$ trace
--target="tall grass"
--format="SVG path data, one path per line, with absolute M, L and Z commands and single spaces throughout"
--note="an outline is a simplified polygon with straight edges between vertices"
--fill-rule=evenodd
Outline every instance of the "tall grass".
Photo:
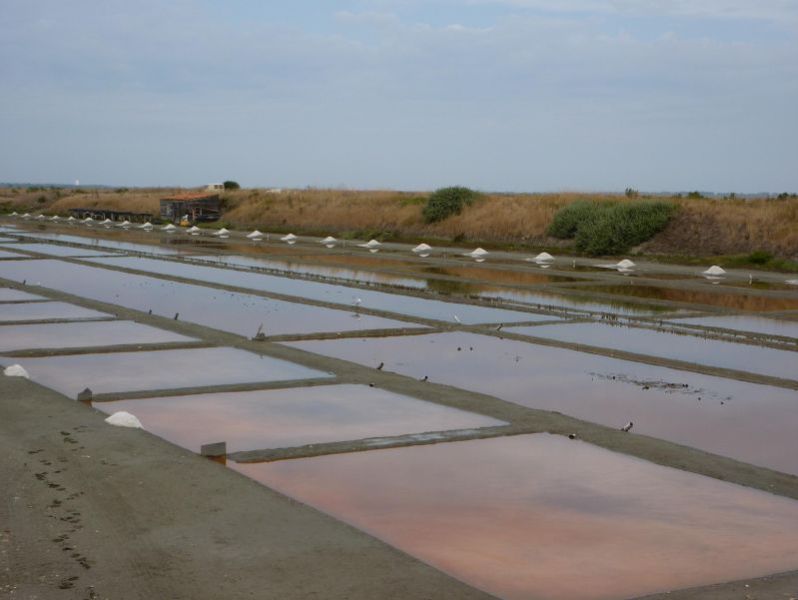
M 544 246 L 570 246 L 576 241 L 555 239 L 546 232 L 562 208 L 575 203 L 612 203 L 619 206 L 641 204 L 645 201 L 627 198 L 622 195 L 568 193 L 546 194 L 486 194 L 459 214 L 435 223 L 425 223 L 422 211 L 429 194 L 421 192 L 331 190 L 325 189 L 286 190 L 281 193 L 271 193 L 265 190 L 244 189 L 221 194 L 225 204 L 223 219 L 237 228 L 329 234 L 337 236 L 381 232 L 386 237 L 423 238 L 461 241 L 465 242 Z M 684 255 L 718 255 L 747 254 L 760 249 L 781 258 L 798 258 L 798 199 L 768 200 L 723 200 L 672 198 L 667 200 L 679 207 L 664 230 L 642 245 L 645 252 Z M 89 190 L 79 195 L 69 189 L 28 191 L 24 189 L 0 188 L 0 205 L 7 211 L 65 214 L 69 209 L 84 206 L 158 214 L 160 198 L 185 190 L 171 189 Z M 43 204 L 36 201 L 43 195 L 48 197 Z

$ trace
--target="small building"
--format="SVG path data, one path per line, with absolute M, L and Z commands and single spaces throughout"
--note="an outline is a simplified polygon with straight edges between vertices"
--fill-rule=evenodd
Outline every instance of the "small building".
M 218 194 L 196 193 L 187 193 L 167 197 L 160 200 L 160 215 L 162 219 L 174 222 L 180 222 L 186 214 L 190 223 L 218 220 L 220 213 L 220 200 Z
M 206 191 L 210 192 L 217 191 L 224 191 L 224 184 L 222 183 L 211 183 L 206 185 Z

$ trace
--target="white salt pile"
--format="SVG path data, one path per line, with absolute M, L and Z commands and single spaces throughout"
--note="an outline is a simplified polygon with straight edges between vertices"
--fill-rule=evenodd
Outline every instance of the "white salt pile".
M 148 221 L 139 226 L 139 228 L 143 229 L 148 230 L 153 228 L 153 225 Z
M 704 275 L 713 276 L 721 276 L 726 274 L 726 272 L 721 266 L 713 265 L 708 269 L 702 272 Z
M 26 379 L 30 378 L 28 373 L 22 366 L 18 364 L 14 364 L 4 369 L 3 374 L 9 377 L 22 377 Z
M 426 257 L 429 256 L 432 249 L 432 247 L 425 243 L 421 243 L 411 250 L 412 252 L 417 254 L 422 257 Z
M 247 235 L 246 237 L 250 239 L 259 239 L 263 237 L 263 233 L 256 229 Z
M 534 262 L 538 263 L 538 264 L 551 262 L 555 259 L 552 255 L 546 252 L 541 252 L 534 258 Z
M 791 280 L 786 280 L 786 283 L 789 285 L 793 285 L 798 286 L 798 279 L 789 279 Z
M 293 244 L 296 242 L 297 238 L 293 233 L 290 233 L 280 238 L 282 242 L 283 241 L 289 244 Z
M 368 243 L 360 244 L 358 245 L 361 247 L 366 248 L 371 250 L 378 249 L 382 244 L 378 241 L 376 239 L 372 239 L 367 242 Z
M 200 227 L 195 226 L 190 227 L 192 228 L 187 229 L 187 233 L 191 235 L 198 235 L 201 231 Z
M 324 244 L 327 248 L 331 248 L 334 247 L 337 242 L 336 238 L 335 238 L 331 236 L 327 236 L 327 237 L 320 241 L 320 243 Z
M 615 266 L 619 269 L 631 269 L 635 267 L 636 265 L 634 262 L 628 259 L 624 259 L 619 262 Z
M 139 419 L 130 413 L 123 411 L 119 411 L 106 418 L 105 422 L 111 425 L 123 427 L 136 428 L 144 428 L 139 420 Z
M 221 237 L 228 236 L 229 236 L 230 231 L 223 227 L 223 228 L 220 229 L 213 233 L 213 235 Z

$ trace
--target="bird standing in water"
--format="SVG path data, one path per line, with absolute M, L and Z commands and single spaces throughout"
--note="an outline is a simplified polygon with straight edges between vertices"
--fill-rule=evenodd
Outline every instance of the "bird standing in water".
M 624 432 L 629 432 L 633 427 L 633 422 L 631 421 L 619 429 Z

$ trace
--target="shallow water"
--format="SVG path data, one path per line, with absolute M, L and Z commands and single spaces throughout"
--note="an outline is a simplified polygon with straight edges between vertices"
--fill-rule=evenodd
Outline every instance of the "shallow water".
M 474 290 L 482 298 L 496 298 L 510 302 L 516 302 L 532 306 L 552 307 L 593 312 L 602 312 L 623 315 L 654 315 L 665 312 L 678 312 L 678 310 L 666 308 L 651 304 L 609 300 L 597 298 L 592 298 L 564 293 L 531 291 L 490 286 L 480 286 Z
M 351 269 L 346 267 L 310 265 L 305 263 L 260 257 L 236 256 L 203 256 L 195 258 L 214 264 L 261 268 L 294 273 L 314 275 L 357 281 L 416 288 L 420 289 L 426 287 L 426 280 L 364 270 Z
M 399 313 L 405 315 L 451 322 L 456 314 L 463 323 L 473 324 L 482 323 L 517 322 L 551 320 L 550 316 L 519 312 L 398 295 L 330 284 L 313 282 L 256 273 L 251 273 L 144 258 L 125 257 L 89 259 L 94 263 L 134 269 L 154 273 L 183 277 L 196 280 L 347 305 L 352 305 L 356 298 L 361 298 L 363 307 Z
M 798 566 L 798 502 L 640 460 L 563 437 L 539 434 L 372 451 L 261 464 L 235 464 L 231 467 L 268 486 L 341 519 L 470 584 L 504 599 L 608 600 L 793 570 Z
M 0 303 L 6 302 L 35 301 L 46 300 L 44 297 L 35 295 L 9 288 L 4 288 L 0 287 Z
M 184 284 L 94 267 L 47 260 L 42 260 L 26 266 L 0 264 L 0 277 L 20 281 L 24 278 L 43 286 L 99 301 L 107 302 L 146 312 L 152 310 L 154 314 L 171 317 L 178 313 L 180 319 L 253 338 L 262 323 L 264 334 L 273 335 L 420 327 L 414 324 L 356 313 L 352 310 L 336 310 L 265 298 L 248 294 L 234 293 L 198 285 Z
M 90 257 L 105 256 L 111 253 L 110 251 L 103 251 L 50 244 L 40 243 L 20 243 L 15 245 L 14 248 L 52 256 L 69 257 Z
M 131 344 L 156 344 L 174 342 L 187 342 L 196 341 L 195 339 L 130 321 L 102 321 L 102 322 L 8 325 L 0 327 L 0 352 L 34 349 L 54 349 Z
M 30 256 L 9 250 L 5 247 L 0 249 L 0 259 L 17 259 L 30 258 Z
M 794 298 L 775 298 L 750 294 L 726 293 L 721 289 L 713 287 L 718 291 L 701 291 L 675 288 L 644 285 L 611 285 L 601 286 L 582 287 L 578 289 L 617 295 L 709 305 L 737 310 L 752 311 L 756 312 L 789 310 L 798 309 L 798 295 Z
M 316 387 L 279 390 L 196 395 L 132 400 L 95 404 L 96 408 L 108 413 L 123 410 L 136 414 L 148 431 L 193 451 L 199 451 L 201 444 L 226 440 L 228 452 L 285 447 L 436 431 L 505 425 L 502 421 L 362 385 L 326 385 Z
M 561 349 L 468 333 L 448 333 L 419 336 L 291 343 L 287 345 L 373 367 L 384 360 L 386 369 L 419 379 L 426 375 L 432 381 L 487 394 L 528 407 L 554 411 L 612 427 L 619 427 L 631 420 L 634 424 L 634 431 L 767 467 L 798 475 L 798 404 L 795 391 L 691 373 Z
M 675 319 L 667 323 L 678 325 L 699 325 L 709 327 L 718 327 L 732 330 L 795 338 L 798 339 L 798 321 L 747 315 L 731 315 L 729 316 L 716 316 Z
M 94 248 L 101 248 L 113 251 L 121 251 L 140 252 L 153 254 L 170 255 L 174 255 L 183 253 L 181 247 L 165 247 L 156 244 L 159 238 L 158 233 L 153 233 L 153 244 L 135 243 L 113 240 L 97 237 L 75 235 L 44 233 L 35 233 L 26 231 L 20 233 L 30 238 L 37 240 L 50 240 L 91 246 Z M 111 252 L 103 252 L 103 254 L 107 254 Z
M 32 380 L 73 398 L 87 386 L 95 393 L 125 392 L 229 384 L 327 378 L 333 375 L 286 361 L 261 356 L 233 348 L 203 348 L 197 349 L 132 352 L 15 359 L 0 357 L 1 364 L 20 363 L 28 372 Z
M 60 302 L 36 302 L 34 303 L 12 304 L 4 304 L 0 306 L 0 322 L 27 321 L 49 320 L 60 319 L 80 320 L 104 318 L 114 316 L 109 314 L 84 308 L 76 305 Z
M 568 323 L 549 326 L 507 328 L 514 333 L 614 349 L 723 368 L 733 369 L 788 379 L 798 379 L 798 353 L 757 346 L 703 338 L 691 335 L 683 335 L 647 329 L 614 325 L 603 323 Z

